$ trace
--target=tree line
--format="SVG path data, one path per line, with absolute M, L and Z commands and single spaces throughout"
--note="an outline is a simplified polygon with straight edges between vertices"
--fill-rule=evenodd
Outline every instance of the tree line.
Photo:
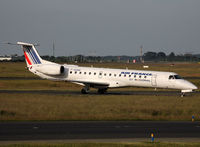
M 64 63 L 70 63 L 78 62 L 76 63 L 93 62 L 121 62 L 132 63 L 133 61 L 136 62 L 141 62 L 141 57 L 139 56 L 125 56 L 127 55 L 121 56 L 86 56 L 82 55 L 68 56 L 59 56 L 57 57 L 45 55 L 46 56 L 41 56 L 43 60 L 44 59 L 50 61 Z M 200 54 L 194 55 L 191 54 L 177 55 L 173 52 L 172 52 L 168 55 L 167 55 L 163 52 L 147 52 L 143 54 L 142 59 L 145 62 L 161 62 L 159 61 L 166 62 L 178 61 L 181 62 L 199 62 L 200 60 Z M 9 62 L 23 62 L 25 61 L 24 54 L 23 56 L 19 56 L 15 55 L 16 56 L 12 56 L 12 60 Z
M 143 56 L 144 61 L 187 61 L 189 62 L 200 61 L 200 55 L 193 55 L 188 53 L 183 55 L 182 54 L 180 55 L 176 55 L 174 54 L 176 53 L 172 52 L 168 55 L 167 55 L 163 52 L 157 52 L 159 53 L 153 52 L 146 52 Z

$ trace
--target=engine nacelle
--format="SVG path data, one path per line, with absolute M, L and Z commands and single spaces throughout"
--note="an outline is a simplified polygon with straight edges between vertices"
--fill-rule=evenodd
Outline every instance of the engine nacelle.
M 41 64 L 43 65 L 39 65 L 35 67 L 34 67 L 36 71 L 37 71 L 44 74 L 49 75 L 55 76 L 62 75 L 65 71 L 65 70 L 64 66 L 53 64 Z

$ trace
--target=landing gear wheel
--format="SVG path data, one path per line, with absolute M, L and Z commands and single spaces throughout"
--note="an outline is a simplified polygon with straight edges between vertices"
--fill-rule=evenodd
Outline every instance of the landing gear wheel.
M 88 94 L 88 92 L 83 88 L 81 91 L 82 94 Z
M 99 94 L 103 94 L 107 92 L 107 88 L 99 88 L 98 91 Z
M 89 86 L 86 86 L 82 88 L 81 93 L 84 94 L 88 94 L 89 92 Z
M 181 97 L 184 97 L 185 95 L 185 93 L 181 93 Z

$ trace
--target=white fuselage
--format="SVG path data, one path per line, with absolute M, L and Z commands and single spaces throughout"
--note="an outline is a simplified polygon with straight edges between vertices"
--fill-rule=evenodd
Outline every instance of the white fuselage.
M 147 87 L 162 88 L 179 89 L 183 92 L 190 92 L 195 89 L 197 89 L 197 87 L 188 81 L 183 79 L 179 77 L 178 78 L 174 77 L 174 76 L 178 76 L 176 73 L 172 72 L 147 71 L 143 70 L 135 70 L 119 69 L 101 68 L 85 67 L 81 67 L 74 65 L 69 65 L 65 64 L 67 65 L 62 65 L 66 68 L 64 74 L 58 76 L 54 76 L 46 75 L 42 73 L 35 71 L 35 68 L 29 69 L 34 73 L 43 78 L 53 80 L 59 80 L 72 82 L 77 84 L 84 85 L 88 84 L 90 87 L 99 88 L 104 88 L 102 87 L 109 88 L 126 87 L 128 86 Z M 170 78 L 170 76 L 173 76 L 173 78 Z
M 104 68 L 82 67 L 78 67 L 80 66 L 66 64 L 62 65 L 44 60 L 40 57 L 34 45 L 32 44 L 21 42 L 17 42 L 17 44 L 22 46 L 22 50 L 23 50 L 28 70 L 42 78 L 52 80 L 67 81 L 82 85 L 84 86 L 81 91 L 84 95 L 89 91 L 90 87 L 98 88 L 98 93 L 105 93 L 108 88 L 112 88 L 132 86 L 143 87 L 168 88 L 173 89 L 179 89 L 183 92 L 191 92 L 198 88 L 188 81 L 183 79 L 178 75 L 176 73 L 170 72 L 148 71 L 138 70 L 116 69 Z
M 178 75 L 176 73 L 170 72 L 149 71 L 137 70 L 118 69 L 102 68 L 84 67 L 80 67 L 76 65 L 72 65 L 66 64 L 62 65 L 44 60 L 40 56 L 35 48 L 33 44 L 21 42 L 17 42 L 18 45 L 21 45 L 24 55 L 26 61 L 27 67 L 31 72 L 41 77 L 42 78 L 52 80 L 67 81 L 82 85 L 84 86 L 80 93 L 87 94 L 91 86 L 92 88 L 98 88 L 98 93 L 105 93 L 108 88 L 112 88 L 132 86 L 143 87 L 167 88 L 174 89 L 179 89 L 183 92 L 191 92 L 198 88 L 188 81 L 183 79 Z

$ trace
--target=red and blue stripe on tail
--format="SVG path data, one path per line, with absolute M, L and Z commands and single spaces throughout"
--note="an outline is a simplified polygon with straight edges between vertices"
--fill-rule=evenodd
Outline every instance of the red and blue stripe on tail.
M 33 44 L 24 43 L 22 42 L 18 42 L 19 45 L 22 45 L 22 50 L 23 48 L 25 58 L 28 66 L 30 66 L 36 64 L 42 64 L 42 60 L 36 50 Z

